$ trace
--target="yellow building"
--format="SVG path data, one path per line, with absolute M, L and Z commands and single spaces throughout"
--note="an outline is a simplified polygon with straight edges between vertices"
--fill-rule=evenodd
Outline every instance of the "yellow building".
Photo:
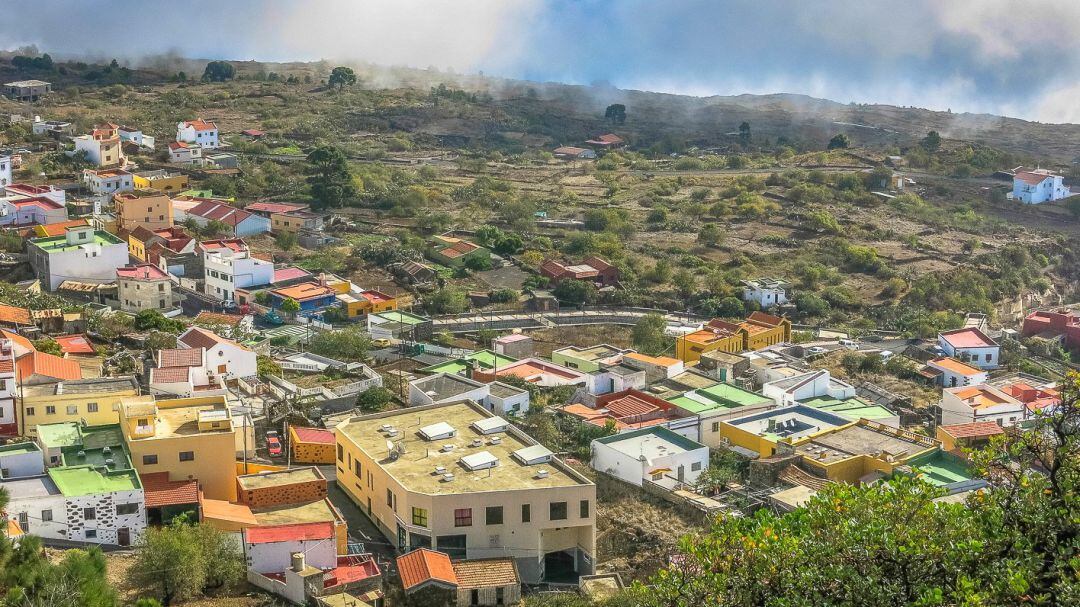
M 170 481 L 196 479 L 206 498 L 234 501 L 237 496 L 235 455 L 239 445 L 244 444 L 224 396 L 183 398 L 156 402 L 153 396 L 146 395 L 124 399 L 121 404 L 121 423 L 134 464 L 139 473 L 168 472 Z
M 747 319 L 739 323 L 734 323 L 718 319 L 711 320 L 702 329 L 677 338 L 676 343 L 676 356 L 686 363 L 696 363 L 704 352 L 720 351 L 734 354 L 749 350 L 758 350 L 791 340 L 791 323 L 789 319 L 760 312 L 753 312 Z
M 784 407 L 776 408 L 714 423 L 715 431 L 719 433 L 719 443 L 726 447 L 737 447 L 756 453 L 761 457 L 769 457 L 777 453 L 779 444 L 788 444 L 854 424 L 850 419 L 805 405 L 791 405 Z
M 368 290 L 358 294 L 348 293 L 337 294 L 337 299 L 349 318 L 353 318 L 369 314 L 399 309 L 399 302 L 397 298 L 375 290 Z
M 802 455 L 802 467 L 816 476 L 835 482 L 854 484 L 865 483 L 892 475 L 897 468 L 936 452 L 939 448 L 939 442 L 931 438 L 867 420 L 862 419 L 854 423 L 822 432 L 793 441 L 790 447 L 782 447 L 780 453 Z
M 423 547 L 433 548 L 457 558 L 480 558 L 514 555 L 522 580 L 529 584 L 556 577 L 591 574 L 595 557 L 596 485 L 554 457 L 551 452 L 512 426 L 469 400 L 351 418 L 335 426 L 337 484 L 376 523 L 382 533 L 402 551 Z
M 134 174 L 133 178 L 135 189 L 152 189 L 164 192 L 178 192 L 188 187 L 189 183 L 189 179 L 187 175 L 180 173 L 170 173 L 164 170 L 158 170 L 139 173 Z
M 171 227 L 174 220 L 172 204 L 169 196 L 155 190 L 139 190 L 132 192 L 117 193 L 113 196 L 114 208 L 117 219 L 117 229 L 129 232 L 139 226 L 152 230 Z
M 18 418 L 23 436 L 36 437 L 36 425 L 42 424 L 83 421 L 92 426 L 114 424 L 119 422 L 118 411 L 122 400 L 138 395 L 140 391 L 136 377 L 130 376 L 69 380 L 56 383 L 23 386 L 20 390 Z

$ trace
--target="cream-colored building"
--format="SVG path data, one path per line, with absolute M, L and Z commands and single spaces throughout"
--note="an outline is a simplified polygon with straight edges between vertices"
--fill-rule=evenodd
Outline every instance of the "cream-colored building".
M 335 427 L 338 484 L 401 551 L 427 546 L 460 558 L 515 557 L 523 582 L 576 581 L 577 576 L 594 572 L 596 488 L 592 482 L 552 456 L 551 452 L 505 421 L 469 400 L 350 418 Z
M 19 422 L 22 436 L 37 437 L 36 425 L 66 422 L 84 422 L 90 426 L 118 424 L 121 400 L 139 395 L 140 389 L 134 375 L 73 380 L 37 385 L 23 385 L 19 391 Z
M 138 190 L 119 193 L 113 196 L 114 211 L 118 219 L 118 229 L 125 231 L 130 231 L 140 226 L 152 231 L 171 227 L 174 222 L 172 202 L 168 195 L 155 190 Z
M 241 431 L 239 422 L 235 423 L 224 396 L 198 397 L 156 401 L 153 396 L 146 395 L 124 399 L 121 405 L 121 424 L 134 465 L 140 474 L 167 472 L 171 481 L 197 480 L 206 498 L 220 500 L 235 501 L 237 496 L 235 453 L 244 440 L 237 433 Z

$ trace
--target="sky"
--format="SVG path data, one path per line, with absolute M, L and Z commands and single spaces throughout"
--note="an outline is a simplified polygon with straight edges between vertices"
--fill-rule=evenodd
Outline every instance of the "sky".
M 84 54 L 136 63 L 145 56 L 170 53 L 188 57 L 275 61 L 334 59 L 443 69 L 533 80 L 580 84 L 607 83 L 618 87 L 708 96 L 747 93 L 798 93 L 844 102 L 879 103 L 944 110 L 991 113 L 1047 122 L 1080 122 L 1080 1 L 1072 0 L 692 0 L 254 0 L 25 0 L 8 3 L 0 27 L 0 49 L 30 45 L 59 54 Z

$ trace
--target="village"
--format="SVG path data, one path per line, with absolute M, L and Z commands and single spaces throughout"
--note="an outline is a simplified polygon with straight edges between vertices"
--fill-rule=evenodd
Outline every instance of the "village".
M 654 574 L 676 556 L 679 536 L 705 530 L 714 519 L 795 511 L 833 483 L 865 487 L 909 477 L 932 485 L 943 502 L 960 503 L 993 484 L 970 460 L 972 450 L 1023 429 L 1060 407 L 1070 353 L 1080 352 L 1080 317 L 1061 296 L 1030 298 L 1010 317 L 979 306 L 950 310 L 955 319 L 910 330 L 843 322 L 811 308 L 819 300 L 789 272 L 761 273 L 730 281 L 718 305 L 654 307 L 626 300 L 626 267 L 600 248 L 532 250 L 510 226 L 578 231 L 591 219 L 536 209 L 499 227 L 440 225 L 408 235 L 411 253 L 375 219 L 340 207 L 218 190 L 245 173 L 254 145 L 272 137 L 260 128 L 220 128 L 213 116 L 177 117 L 168 132 L 115 120 L 84 130 L 39 108 L 55 92 L 46 80 L 3 83 L 4 95 L 32 112 L 10 116 L 33 136 L 0 150 L 0 225 L 7 243 L 0 268 L 0 489 L 8 494 L 3 533 L 12 542 L 34 535 L 52 550 L 99 546 L 117 563 L 130 558 L 150 529 L 190 523 L 219 530 L 244 556 L 246 589 L 295 604 L 378 607 L 407 604 L 508 605 L 563 592 L 599 602 Z M 1012 205 L 1055 203 L 1073 195 L 1059 171 L 1022 165 L 1005 173 L 1002 195 Z M 614 157 L 630 145 L 613 121 L 610 131 L 551 149 L 551 164 L 570 171 Z M 867 195 L 888 202 L 915 188 L 922 175 L 898 168 Z M 75 158 L 77 171 L 29 172 L 48 154 Z M 676 529 L 654 528 L 632 514 L 638 505 Z

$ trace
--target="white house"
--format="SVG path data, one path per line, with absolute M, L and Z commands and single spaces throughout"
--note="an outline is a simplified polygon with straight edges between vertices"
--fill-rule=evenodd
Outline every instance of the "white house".
M 762 394 L 770 398 L 779 406 L 785 406 L 794 404 L 798 402 L 824 396 L 839 400 L 844 400 L 856 397 L 856 390 L 854 386 L 840 380 L 832 378 L 828 370 L 816 370 L 810 372 L 765 383 L 762 388 Z
M 680 483 L 692 484 L 709 465 L 709 451 L 708 447 L 663 427 L 655 426 L 634 431 L 617 434 L 593 440 L 591 444 L 591 466 L 594 470 L 608 474 L 639 487 L 647 480 L 671 488 Z
M 0 337 L 0 436 L 17 436 L 19 432 L 16 416 L 16 408 L 15 401 L 17 393 L 16 386 L 16 371 L 15 362 L 19 354 L 13 340 Z M 1 463 L 0 470 L 4 467 Z
M 12 170 L 13 172 L 12 159 L 10 155 L 0 154 L 0 186 L 5 186 L 12 183 L 13 179 Z
M 1000 346 L 992 339 L 980 330 L 972 326 L 940 333 L 938 337 L 938 344 L 947 356 L 955 358 L 982 369 L 995 369 L 998 365 L 1000 354 Z
M 4 195 L 9 199 L 30 198 L 34 198 L 38 197 L 47 199 L 62 206 L 66 204 L 66 191 L 51 185 L 43 185 L 17 184 L 14 183 L 4 186 Z
M 199 119 L 198 120 L 179 122 L 177 126 L 176 142 L 195 144 L 204 149 L 217 149 L 220 145 L 218 128 L 215 123 Z
M 0 479 L 22 478 L 44 474 L 44 460 L 41 448 L 34 442 L 21 442 L 0 446 Z
M 90 191 L 97 195 L 110 195 L 118 192 L 133 191 L 134 187 L 133 175 L 129 172 L 121 169 L 97 170 L 83 169 L 83 182 Z
M 194 144 L 189 144 L 182 142 L 171 142 L 169 145 L 169 162 L 179 164 L 190 164 L 201 165 L 203 160 L 202 148 Z
M 763 278 L 755 280 L 746 280 L 742 282 L 744 287 L 743 294 L 743 300 L 756 302 L 765 310 L 788 302 L 789 296 L 790 283 L 775 278 Z
M 95 283 L 107 283 L 115 280 L 117 269 L 126 266 L 128 262 L 128 248 L 126 243 L 110 233 L 96 230 L 90 226 L 68 227 L 64 236 L 38 238 L 27 241 L 27 251 L 30 264 L 36 275 L 52 292 L 65 280 Z
M 988 372 L 984 370 L 948 357 L 941 357 L 927 362 L 928 368 L 939 373 L 938 377 L 940 385 L 947 387 L 958 387 L 983 384 L 988 382 Z
M 130 141 L 142 148 L 153 150 L 155 146 L 155 138 L 144 134 L 141 130 L 126 126 L 120 126 L 117 131 L 121 141 Z
M 1017 171 L 1014 175 L 1012 197 L 1026 204 L 1038 204 L 1061 199 L 1071 195 L 1070 188 L 1063 185 L 1063 177 L 1045 169 Z
M 423 406 L 469 400 L 476 402 L 497 415 L 509 415 L 522 414 L 529 409 L 529 392 L 500 382 L 484 383 L 453 373 L 440 373 L 409 382 L 409 406 Z
M 244 552 L 250 570 L 261 574 L 272 573 L 278 574 L 290 568 L 292 555 L 296 553 L 303 554 L 307 565 L 319 569 L 334 569 L 337 564 L 335 533 L 332 522 L 316 522 L 270 526 L 249 527 L 243 530 Z
M 200 327 L 191 327 L 177 338 L 177 348 L 201 349 L 205 350 L 203 366 L 210 375 L 218 376 L 227 375 L 227 379 L 236 379 L 257 376 L 257 357 L 255 352 L 231 340 L 226 339 Z
M 274 268 L 272 262 L 252 257 L 245 243 L 239 239 L 228 239 L 200 243 L 204 265 L 205 293 L 223 301 L 235 301 L 235 289 L 269 285 L 273 279 Z
M 949 425 L 982 422 L 994 422 L 1003 427 L 1012 426 L 1025 419 L 1029 414 L 1027 407 L 1023 402 L 996 388 L 984 384 L 943 389 L 941 404 L 941 425 Z

